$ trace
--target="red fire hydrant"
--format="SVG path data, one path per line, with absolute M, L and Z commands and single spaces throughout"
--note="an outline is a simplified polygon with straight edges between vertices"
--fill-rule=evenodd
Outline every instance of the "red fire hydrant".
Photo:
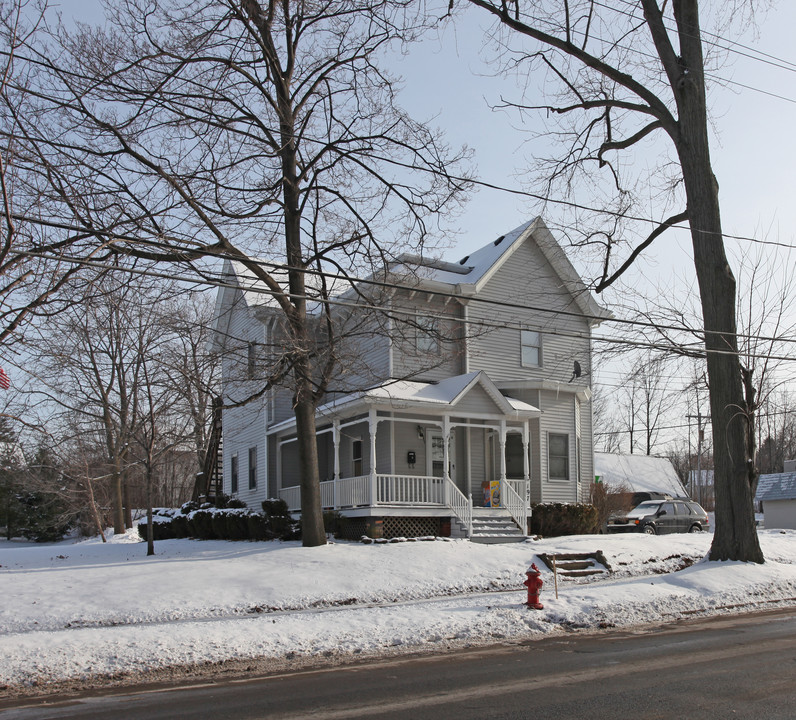
M 541 578 L 541 574 L 537 566 L 533 563 L 526 573 L 527 579 L 523 584 L 527 586 L 528 590 L 528 599 L 526 603 L 527 606 L 534 609 L 543 609 L 543 605 L 539 601 L 539 594 L 544 583 Z

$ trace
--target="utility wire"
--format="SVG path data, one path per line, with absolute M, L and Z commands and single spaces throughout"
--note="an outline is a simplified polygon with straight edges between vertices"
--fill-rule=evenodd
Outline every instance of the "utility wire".
M 470 296 L 450 291 L 431 289 L 370 278 L 361 278 L 309 268 L 293 268 L 276 262 L 259 259 L 249 259 L 256 264 L 282 271 L 297 270 L 306 275 L 322 277 L 334 280 L 343 280 L 351 285 L 370 285 L 391 291 L 400 290 L 459 301 L 475 302 L 507 309 L 538 312 L 554 316 L 560 316 L 661 330 L 684 331 L 702 334 L 729 335 L 718 331 L 707 331 L 679 326 L 618 318 L 607 318 L 578 311 L 562 310 L 552 310 L 548 307 Z M 209 272 L 204 272 L 201 281 L 194 278 L 139 268 L 126 268 L 77 257 L 61 256 L 61 260 L 105 270 L 119 270 L 133 274 L 217 287 L 238 288 L 244 291 L 274 297 L 277 293 L 259 284 L 244 286 L 230 281 L 227 276 L 216 276 Z M 384 306 L 340 299 L 341 296 L 327 299 L 315 297 L 311 295 L 297 296 L 286 291 L 285 295 L 291 298 L 344 307 L 384 311 Z M 670 345 L 630 341 L 581 333 L 562 333 L 557 330 L 548 333 L 572 338 L 589 339 L 600 342 L 634 344 L 639 347 L 662 348 L 671 348 Z M 796 343 L 796 338 L 778 337 L 735 333 L 735 338 L 781 343 Z M 501 328 L 515 328 L 521 326 L 518 322 L 496 324 L 492 321 L 471 319 L 465 322 Z M 701 343 L 692 342 L 684 345 L 690 352 L 705 352 Z M 241 263 L 240 258 L 220 252 L 213 252 L 212 256 Z M 24 254 L 36 257 L 52 257 L 47 255 L 29 252 Z M 415 311 L 399 311 L 403 314 L 424 315 Z M 796 358 L 769 356 L 773 359 L 791 360 Z M 715 350 L 721 354 L 736 354 Z

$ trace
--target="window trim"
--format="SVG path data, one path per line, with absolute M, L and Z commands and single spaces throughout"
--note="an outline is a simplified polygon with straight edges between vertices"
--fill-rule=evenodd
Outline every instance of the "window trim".
M 547 465 L 547 475 L 548 481 L 561 483 L 566 482 L 571 482 L 572 478 L 570 436 L 568 433 L 560 433 L 548 432 L 547 441 L 548 462 Z M 553 457 L 558 458 L 564 458 L 566 461 L 566 477 L 554 476 L 551 473 L 551 460 Z M 552 455 L 552 442 L 553 438 L 564 438 L 566 441 L 566 455 Z
M 524 329 L 520 329 L 520 359 L 522 367 L 539 368 L 543 367 L 543 350 L 542 333 L 536 330 Z M 535 349 L 537 357 L 537 363 L 530 363 L 525 361 L 525 349 Z M 526 342 L 527 336 L 535 336 L 536 343 Z
M 256 490 L 257 486 L 257 445 L 248 449 L 248 458 L 249 462 L 248 469 L 248 484 L 249 490 Z

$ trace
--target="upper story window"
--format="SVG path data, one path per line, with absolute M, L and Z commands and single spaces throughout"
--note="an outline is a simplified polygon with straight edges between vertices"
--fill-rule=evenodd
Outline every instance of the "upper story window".
M 416 347 L 419 352 L 431 354 L 439 354 L 439 326 L 437 318 L 423 317 L 417 319 Z
M 520 330 L 521 352 L 521 364 L 525 367 L 541 367 L 542 361 L 542 338 L 539 332 L 527 330 Z
M 570 480 L 569 459 L 569 439 L 568 435 L 551 433 L 548 437 L 548 475 L 550 479 L 559 480 Z

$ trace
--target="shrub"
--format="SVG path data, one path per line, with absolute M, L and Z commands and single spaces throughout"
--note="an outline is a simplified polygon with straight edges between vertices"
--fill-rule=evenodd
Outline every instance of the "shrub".
M 199 503 L 194 501 L 188 501 L 182 505 L 180 509 L 180 513 L 187 516 L 192 512 L 199 509 Z
M 212 531 L 214 536 L 219 539 L 226 539 L 229 537 L 228 526 L 228 514 L 223 511 L 212 513 L 211 522 Z
M 250 512 L 239 508 L 231 508 L 226 511 L 221 511 L 226 517 L 226 538 L 232 540 L 243 540 L 250 539 L 248 528 L 248 522 L 247 518 Z
M 245 516 L 247 527 L 247 536 L 249 540 L 255 540 L 259 541 L 275 539 L 276 535 L 271 530 L 266 518 L 263 514 L 253 512 Z
M 609 518 L 613 513 L 627 512 L 633 507 L 632 494 L 627 486 L 623 485 L 616 486 L 608 485 L 602 482 L 591 484 L 590 496 L 591 504 L 595 507 L 597 515 L 596 520 L 596 532 L 604 532 Z
M 39 543 L 52 542 L 62 539 L 69 529 L 69 522 L 63 520 L 64 510 L 63 501 L 55 494 L 40 492 L 29 492 L 15 496 L 18 512 L 17 520 L 21 534 L 27 539 Z
M 323 513 L 324 530 L 328 534 L 332 534 L 335 538 L 340 537 L 341 529 L 341 516 L 339 512 L 334 510 L 328 510 Z
M 188 518 L 184 515 L 178 513 L 171 521 L 171 527 L 174 538 L 185 538 L 189 536 Z
M 289 516 L 287 502 L 281 499 L 267 499 L 262 502 L 262 506 L 263 510 L 267 516 Z
M 586 534 L 595 532 L 597 528 L 598 514 L 596 508 L 590 504 L 539 503 L 532 505 L 531 532 L 547 537 L 567 535 Z
M 191 535 L 199 539 L 216 539 L 217 537 L 213 528 L 213 517 L 214 513 L 208 509 L 201 509 L 194 512 L 190 515 L 190 521 Z

